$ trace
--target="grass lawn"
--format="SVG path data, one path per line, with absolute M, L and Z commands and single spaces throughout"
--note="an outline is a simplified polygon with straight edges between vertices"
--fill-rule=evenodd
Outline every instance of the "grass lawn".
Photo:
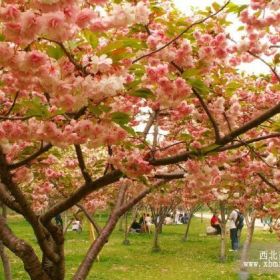
M 228 252 L 228 257 L 226 263 L 220 263 L 218 258 L 219 250 L 219 238 L 216 236 L 204 236 L 205 230 L 210 221 L 205 220 L 202 224 L 200 219 L 194 218 L 191 226 L 189 239 L 186 243 L 181 242 L 182 235 L 185 229 L 185 225 L 179 225 L 165 226 L 160 237 L 160 242 L 162 251 L 158 253 L 151 253 L 152 235 L 144 234 L 131 234 L 129 238 L 132 245 L 126 246 L 122 245 L 123 233 L 117 230 L 113 234 L 101 254 L 100 261 L 95 263 L 89 276 L 87 279 L 106 280 L 186 280 L 195 280 L 238 279 L 236 273 L 238 270 L 238 255 L 232 252 Z M 66 279 L 70 280 L 78 265 L 82 259 L 90 243 L 88 228 L 85 226 L 83 233 L 68 232 L 66 236 L 67 241 L 65 246 L 66 258 Z M 30 228 L 26 222 L 20 218 L 12 215 L 9 219 L 9 224 L 13 231 L 19 236 L 27 240 L 34 245 L 36 242 Z M 11 259 L 13 276 L 15 280 L 26 280 L 30 278 L 25 273 L 20 260 L 10 254 Z M 255 241 L 271 243 L 276 241 L 275 235 L 270 233 L 257 230 L 254 237 Z M 272 274 L 254 274 L 251 279 L 265 280 L 272 279 L 280 279 L 280 275 Z M 3 274 L 2 267 L 0 264 L 0 279 L 3 280 Z M 242 233 L 244 240 L 245 234 L 245 229 Z

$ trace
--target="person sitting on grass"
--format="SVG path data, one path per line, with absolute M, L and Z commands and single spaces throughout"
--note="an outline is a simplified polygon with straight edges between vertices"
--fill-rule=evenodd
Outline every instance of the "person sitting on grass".
M 78 220 L 74 220 L 72 223 L 72 231 L 75 231 L 80 233 L 82 230 L 81 222 Z
M 145 217 L 144 221 L 146 229 L 145 232 L 151 233 L 152 219 L 150 215 L 148 213 Z
M 221 234 L 221 232 L 220 219 L 218 217 L 216 212 L 214 212 L 210 222 L 212 227 L 215 228 L 217 234 Z
M 168 215 L 165 217 L 164 224 L 167 225 L 173 224 L 173 219 L 169 216 L 171 215 Z
M 133 232 L 140 233 L 141 231 L 141 224 L 136 221 L 137 220 L 134 220 L 131 225 L 130 227 L 130 231 Z

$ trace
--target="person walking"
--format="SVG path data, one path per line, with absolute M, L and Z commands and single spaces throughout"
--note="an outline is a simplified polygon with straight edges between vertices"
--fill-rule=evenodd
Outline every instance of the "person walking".
M 230 234 L 231 244 L 232 248 L 231 251 L 237 251 L 239 248 L 239 244 L 241 232 L 241 230 L 243 226 L 244 217 L 243 216 L 239 210 L 240 209 L 234 209 L 231 213 L 229 217 L 230 225 Z

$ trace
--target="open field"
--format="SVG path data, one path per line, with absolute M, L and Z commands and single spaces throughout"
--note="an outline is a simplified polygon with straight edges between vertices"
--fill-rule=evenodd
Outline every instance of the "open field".
M 228 252 L 228 257 L 226 263 L 220 263 L 218 258 L 219 250 L 219 238 L 216 236 L 204 236 L 205 229 L 209 222 L 205 219 L 202 223 L 199 218 L 194 218 L 191 226 L 189 240 L 184 243 L 180 240 L 185 229 L 185 225 L 179 225 L 165 226 L 160 237 L 160 242 L 162 251 L 158 253 L 151 253 L 152 235 L 144 234 L 131 234 L 129 237 L 131 245 L 127 246 L 122 245 L 123 233 L 116 229 L 109 242 L 105 247 L 100 257 L 100 261 L 95 263 L 88 279 L 93 280 L 152 280 L 156 279 L 165 280 L 195 280 L 238 279 L 236 274 L 238 263 L 238 256 L 232 252 Z M 89 244 L 89 235 L 88 228 L 86 225 L 82 233 L 68 232 L 66 236 L 66 261 L 67 275 L 66 280 L 70 279 L 84 255 Z M 9 223 L 14 232 L 19 236 L 29 241 L 30 243 L 35 244 L 35 239 L 28 224 L 19 217 L 9 217 Z M 13 275 L 15 280 L 25 280 L 29 279 L 25 272 L 19 260 L 10 254 L 11 258 Z M 264 242 L 268 244 L 276 241 L 275 235 L 257 229 L 254 239 L 255 241 Z M 252 279 L 264 280 L 273 279 L 280 279 L 280 275 L 272 274 L 264 274 L 260 275 L 253 275 Z M 0 267 L 0 279 L 2 279 L 2 267 Z M 245 229 L 242 234 L 244 240 L 245 234 Z

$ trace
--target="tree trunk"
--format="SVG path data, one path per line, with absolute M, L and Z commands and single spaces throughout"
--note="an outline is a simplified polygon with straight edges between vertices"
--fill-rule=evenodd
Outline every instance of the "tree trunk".
M 190 227 L 191 221 L 193 217 L 193 213 L 190 213 L 189 220 L 188 221 L 186 230 L 184 236 L 182 240 L 184 242 L 188 240 L 188 235 Z
M 2 260 L 3 267 L 4 273 L 4 279 L 7 280 L 12 280 L 11 268 L 9 258 L 5 251 L 5 247 L 2 241 L 0 239 L 0 256 Z M 5 205 L 2 205 L 2 215 L 5 220 L 6 220 L 7 216 L 7 210 Z
M 31 280 L 52 280 L 46 273 L 43 269 L 40 261 L 39 260 L 32 247 L 23 240 L 18 238 L 14 235 L 10 229 L 6 224 L 5 219 L 0 215 L 0 238 L 5 246 L 7 247 L 16 255 L 22 260 L 25 269 L 29 275 Z
M 162 232 L 163 223 L 160 223 L 159 226 L 158 232 L 161 234 Z
M 53 248 L 52 250 L 57 253 L 59 257 L 59 261 L 55 263 L 51 261 L 48 257 L 43 254 L 42 263 L 43 268 L 46 273 L 48 274 L 51 279 L 56 280 L 64 280 L 65 276 L 65 267 L 64 246 L 64 237 L 63 228 L 59 226 L 56 226 L 50 223 L 49 222 L 48 228 L 50 231 L 52 235 L 52 237 L 49 242 L 51 247 Z
M 118 221 L 118 217 L 112 214 L 107 223 L 101 232 L 101 233 L 94 242 L 89 249 L 85 259 L 78 269 L 73 279 L 74 280 L 84 280 L 88 274 L 92 264 L 99 254 L 105 244 L 108 240 L 108 239 L 115 227 Z
M 123 223 L 124 217 L 123 215 L 120 219 L 118 225 L 119 223 L 119 231 L 122 231 L 120 232 L 124 231 L 123 227 Z
M 12 280 L 12 277 L 10 264 L 9 259 L 5 251 L 5 248 L 1 240 L 0 242 L 0 256 L 2 261 L 4 273 L 4 279 L 7 280 Z
M 226 230 L 225 225 L 222 225 L 221 223 L 221 237 L 220 258 L 221 262 L 225 262 L 226 258 Z
M 221 229 L 221 239 L 220 254 L 220 258 L 221 262 L 225 262 L 226 258 L 226 225 L 225 210 L 225 206 L 223 201 L 220 202 L 221 220 L 221 225 L 220 223 Z
M 130 241 L 128 239 L 129 226 L 128 225 L 128 213 L 129 212 L 125 213 L 125 225 L 124 236 L 123 245 L 130 245 Z
M 117 223 L 121 216 L 125 213 L 132 207 L 135 205 L 148 194 L 149 194 L 152 188 L 148 188 L 139 193 L 137 196 L 131 199 L 123 206 L 123 198 L 125 194 L 126 188 L 120 188 L 118 199 L 116 205 L 105 226 L 102 230 L 100 235 L 94 242 L 90 247 L 84 259 L 80 265 L 78 269 L 73 278 L 73 280 L 85 280 L 91 268 L 93 263 L 96 259 L 98 255 L 107 241 L 110 235 L 113 231 Z M 163 182 L 159 182 L 156 186 L 160 186 Z
M 160 228 L 159 224 L 156 224 L 155 229 L 153 242 L 153 246 L 152 251 L 155 252 L 159 252 L 161 250 L 159 244 L 159 238 Z
M 247 225 L 247 234 L 245 242 L 244 242 L 241 254 L 240 272 L 247 272 L 247 267 L 243 264 L 247 262 L 248 262 L 249 252 L 250 249 L 253 236 L 255 224 L 255 216 L 253 213 L 251 220 Z

